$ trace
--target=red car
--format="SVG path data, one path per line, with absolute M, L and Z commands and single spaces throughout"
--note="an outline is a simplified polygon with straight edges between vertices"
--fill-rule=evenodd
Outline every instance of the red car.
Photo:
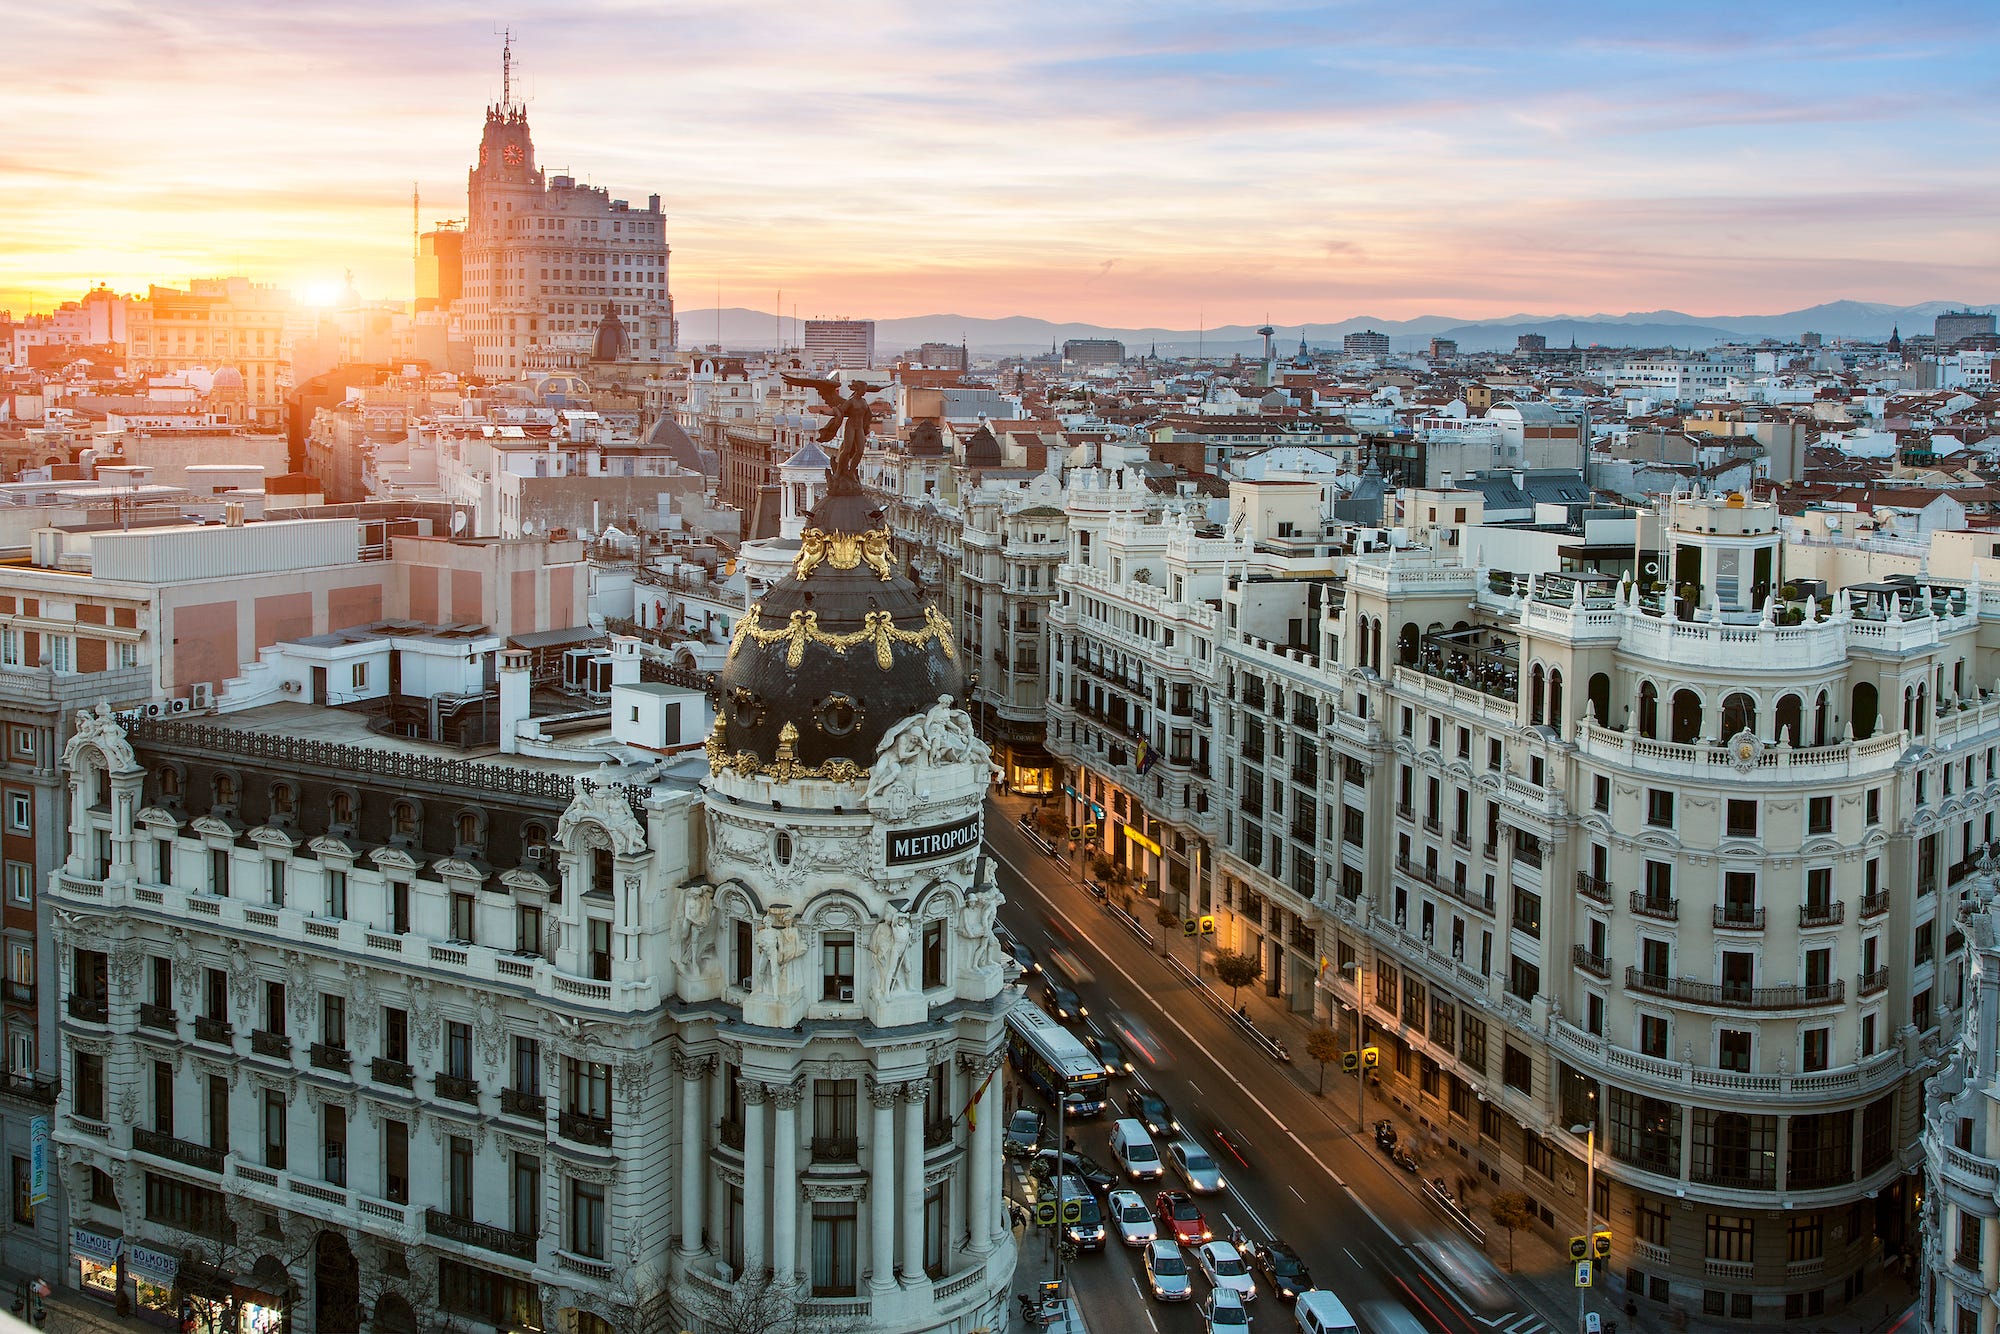
M 1199 1207 L 1187 1192 L 1175 1190 L 1158 1192 L 1155 1202 L 1155 1212 L 1159 1233 L 1164 1238 L 1170 1238 L 1182 1245 L 1194 1246 L 1213 1239 L 1213 1235 Z

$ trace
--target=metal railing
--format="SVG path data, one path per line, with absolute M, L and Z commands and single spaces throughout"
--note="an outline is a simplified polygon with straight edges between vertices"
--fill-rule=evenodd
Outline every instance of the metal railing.
M 1713 908 L 1713 927 L 1724 929 L 1763 929 L 1766 919 L 1766 910 L 1747 906 L 1723 904 Z
M 1636 915 L 1667 921 L 1677 921 L 1679 904 L 1676 898 L 1652 896 L 1641 890 L 1632 890 L 1629 895 L 1630 910 Z
M 1709 983 L 1648 973 L 1636 967 L 1627 967 L 1625 984 L 1628 988 L 1692 1004 L 1741 1009 L 1787 1009 L 1840 1003 L 1844 999 L 1845 983 L 1838 980 L 1815 984 L 1787 984 L 1762 987 L 1731 983 Z
M 537 1235 L 519 1232 L 461 1217 L 436 1208 L 426 1208 L 426 1230 L 429 1235 L 441 1237 L 467 1245 L 525 1260 L 533 1260 L 537 1257 L 539 1239 Z

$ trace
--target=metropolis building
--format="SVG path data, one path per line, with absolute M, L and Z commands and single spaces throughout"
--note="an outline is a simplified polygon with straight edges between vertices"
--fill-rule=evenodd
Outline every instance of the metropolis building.
M 1675 501 L 1646 539 L 1641 582 L 1573 560 L 1532 574 L 1505 571 L 1466 548 L 1359 550 L 1236 484 L 1251 519 L 1225 541 L 1156 536 L 1164 517 L 1143 506 L 1094 530 L 1072 505 L 1072 542 L 1052 616 L 1051 748 L 1064 763 L 1076 821 L 1103 811 L 1104 852 L 1132 862 L 1177 909 L 1216 913 L 1219 942 L 1258 955 L 1267 992 L 1353 1041 L 1357 1005 L 1383 1061 L 1371 1104 L 1392 1106 L 1418 1127 L 1427 1170 L 1470 1187 L 1477 1209 L 1497 1190 L 1526 1190 L 1558 1246 L 1589 1217 L 1612 1231 L 1617 1300 L 1755 1327 L 1837 1314 L 1917 1243 L 1922 1087 L 1950 1044 L 1965 1000 L 1966 946 L 1957 900 L 1993 839 L 2000 792 L 2000 641 L 1978 582 L 1909 575 L 1838 582 L 1836 558 L 1784 547 L 1774 506 L 1727 498 Z M 1636 530 L 1626 514 L 1621 548 L 1559 534 L 1566 547 L 1632 566 Z M 1338 576 L 1311 577 L 1312 541 L 1341 543 Z M 1173 864 L 1211 834 L 1213 867 Z M 1213 772 L 1216 810 L 1185 805 Z
M 776 1306 L 847 1331 L 969 1331 L 1002 1326 L 1016 1252 L 1001 1206 L 998 1094 L 1007 989 L 991 927 L 998 897 L 978 853 L 991 759 L 958 706 L 964 675 L 948 622 L 889 566 L 879 516 L 837 469 L 804 534 L 796 564 L 741 620 L 719 680 L 713 730 L 703 695 L 638 681 L 636 641 L 620 641 L 608 740 L 586 744 L 518 718 L 529 675 L 524 653 L 502 653 L 502 750 L 469 757 L 427 741 L 381 735 L 363 712 L 293 703 L 207 716 L 88 713 L 64 756 L 73 797 L 67 859 L 51 880 L 67 1065 L 56 1110 L 55 1164 L 78 1246 L 65 1277 L 162 1311 L 184 1300 L 247 1329 L 398 1330 L 452 1326 L 591 1334 L 752 1328 Z

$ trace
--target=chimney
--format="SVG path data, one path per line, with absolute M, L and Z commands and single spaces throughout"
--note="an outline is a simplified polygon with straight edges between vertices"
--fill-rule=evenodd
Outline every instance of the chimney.
M 503 754 L 518 753 L 518 728 L 529 717 L 531 684 L 530 655 L 526 650 L 506 649 L 499 652 L 498 680 L 500 716 L 500 749 Z
M 612 682 L 613 686 L 638 684 L 641 679 L 640 640 L 630 636 L 612 636 L 610 643 L 612 658 Z
M 224 509 L 224 522 L 226 527 L 237 528 L 242 527 L 244 522 L 244 504 L 239 501 L 226 502 Z

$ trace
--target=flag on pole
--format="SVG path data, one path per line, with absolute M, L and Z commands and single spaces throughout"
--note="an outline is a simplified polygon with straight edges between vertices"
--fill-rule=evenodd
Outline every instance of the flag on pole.
M 976 1129 L 977 1121 L 977 1106 L 997 1072 L 997 1065 L 994 1071 L 990 1072 L 985 1081 L 974 1091 L 961 1113 L 970 1128 Z

